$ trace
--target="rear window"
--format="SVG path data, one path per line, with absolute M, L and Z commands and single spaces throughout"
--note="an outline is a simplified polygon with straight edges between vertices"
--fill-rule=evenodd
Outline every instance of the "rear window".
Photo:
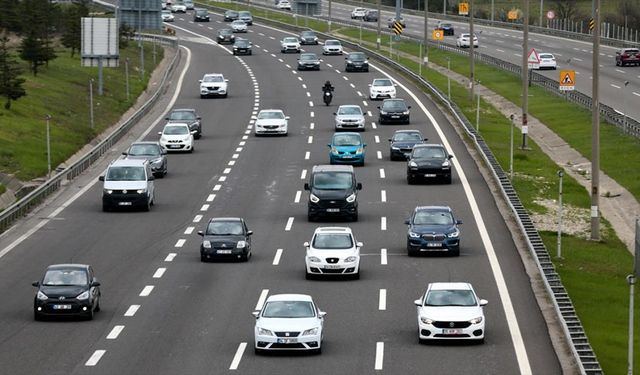
M 624 51 L 624 53 L 631 54 L 636 54 L 640 53 L 640 50 L 636 49 L 628 49 Z

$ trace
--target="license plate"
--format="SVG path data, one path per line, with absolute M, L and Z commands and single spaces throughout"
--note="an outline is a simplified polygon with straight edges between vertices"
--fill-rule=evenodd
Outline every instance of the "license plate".
M 217 253 L 220 254 L 231 254 L 232 252 L 232 250 L 217 250 Z
M 341 157 L 345 159 L 350 159 L 354 157 L 350 155 L 345 155 Z
M 436 174 L 425 174 L 424 177 L 431 178 L 436 177 Z
M 338 208 L 327 208 L 326 211 L 327 212 L 335 213 L 340 211 L 340 209 Z
M 67 304 L 56 304 L 58 305 L 53 305 L 53 309 L 58 310 L 68 310 L 72 308 L 72 306 Z
M 132 202 L 118 202 L 118 205 L 123 206 L 131 206 L 132 204 Z
M 168 148 L 180 148 L 180 145 L 168 145 Z
M 326 265 L 322 268 L 329 269 L 336 269 L 343 268 L 339 265 Z
M 396 118 L 396 119 L 400 117 L 396 115 L 390 117 L 392 118 Z
M 443 329 L 443 334 L 450 335 L 459 335 L 463 332 L 459 329 Z
M 278 341 L 278 343 L 283 344 L 297 343 L 297 338 L 279 338 Z
M 437 248 L 441 247 L 441 243 L 435 242 L 429 242 L 431 243 L 427 243 L 427 247 L 432 248 Z

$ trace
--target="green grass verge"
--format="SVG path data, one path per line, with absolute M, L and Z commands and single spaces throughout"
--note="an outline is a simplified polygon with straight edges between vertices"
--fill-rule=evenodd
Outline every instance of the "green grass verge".
M 6 187 L 2 184 L 0 184 L 0 195 L 6 192 Z
M 24 74 L 27 95 L 12 103 L 11 110 L 0 108 L 0 170 L 5 173 L 15 174 L 20 180 L 27 180 L 46 175 L 47 171 L 46 136 L 46 114 L 51 115 L 50 128 L 52 169 L 69 158 L 98 134 L 116 122 L 131 105 L 147 86 L 149 74 L 155 67 L 153 56 L 153 45 L 145 42 L 145 80 L 139 79 L 139 54 L 135 42 L 130 42 L 129 47 L 120 49 L 120 68 L 104 68 L 104 96 L 97 96 L 98 69 L 82 67 L 77 53 L 72 59 L 67 49 L 56 49 L 57 58 L 49 63 L 48 67 L 42 67 L 37 76 Z M 94 78 L 94 129 L 90 125 L 89 82 L 90 78 Z M 124 60 L 130 58 L 130 101 L 126 98 L 125 71 Z M 156 61 L 160 62 L 163 56 L 163 50 L 159 45 L 156 49 Z

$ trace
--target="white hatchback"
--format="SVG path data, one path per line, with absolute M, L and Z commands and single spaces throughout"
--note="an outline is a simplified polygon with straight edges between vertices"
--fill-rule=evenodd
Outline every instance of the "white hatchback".
M 276 7 L 279 9 L 287 10 L 291 10 L 291 3 L 287 0 L 283 0 L 279 1 Z
M 304 244 L 306 251 L 305 261 L 306 265 L 306 278 L 311 279 L 314 275 L 330 276 L 349 275 L 358 280 L 360 276 L 359 260 L 360 262 L 360 250 L 363 244 L 356 241 L 350 228 L 346 227 L 319 227 L 315 231 L 310 243 L 306 241 Z
M 542 70 L 543 69 L 553 69 L 553 70 L 557 69 L 557 63 L 554 55 L 550 53 L 539 53 L 539 58 L 540 62 L 538 68 L 538 69 Z
M 485 335 L 485 320 L 483 308 L 489 302 L 478 298 L 471 284 L 464 282 L 436 282 L 429 284 L 427 290 L 423 296 L 414 302 L 417 307 L 419 341 L 443 339 L 448 340 L 475 340 L 483 342 Z
M 456 46 L 462 48 L 470 48 L 470 34 L 468 33 L 462 33 L 456 40 Z M 478 38 L 474 33 L 473 40 L 473 44 L 474 48 L 478 48 L 479 45 Z
M 194 152 L 194 135 L 197 131 L 195 130 L 191 131 L 188 124 L 184 123 L 168 123 L 164 128 L 162 132 L 157 132 L 161 136 L 159 141 L 160 145 L 167 151 L 183 151 Z
M 364 8 L 355 8 L 351 13 L 351 19 L 362 19 L 364 16 L 366 12 L 366 9 Z
M 254 131 L 256 136 L 269 134 L 280 135 L 288 135 L 288 124 L 289 116 L 286 116 L 282 110 L 278 109 L 266 109 L 259 112 L 256 118 Z
M 371 100 L 389 98 L 396 98 L 396 89 L 394 84 L 391 79 L 385 78 L 376 78 L 369 86 L 369 96 Z

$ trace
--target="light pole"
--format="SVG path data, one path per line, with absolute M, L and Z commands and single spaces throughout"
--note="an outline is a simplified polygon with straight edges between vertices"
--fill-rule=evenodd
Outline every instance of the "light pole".
M 524 0 L 523 39 L 522 68 L 521 66 L 522 74 L 522 126 L 521 130 L 522 136 L 522 148 L 523 150 L 527 148 L 528 120 L 528 43 L 528 35 L 529 13 L 529 0 Z
M 93 92 L 93 79 L 92 77 L 89 81 L 90 101 L 90 126 L 92 130 L 94 127 L 94 111 Z
M 640 268 L 638 264 L 640 252 L 640 219 L 636 218 L 636 224 L 634 262 L 633 274 L 627 276 L 627 280 L 630 287 L 629 325 L 628 358 L 628 374 L 633 375 L 633 365 L 634 343 L 634 287 L 636 274 Z
M 543 1 L 545 0 L 540 0 L 539 24 L 539 27 L 542 27 L 543 19 Z
M 47 114 L 45 117 L 46 121 L 46 132 L 47 154 L 47 164 L 48 170 L 47 179 L 50 179 L 51 175 L 51 159 L 50 138 L 50 123 L 51 115 Z
M 332 20 L 331 22 L 332 16 L 332 0 L 329 0 L 328 11 L 328 31 L 329 35 L 331 32 L 331 28 Z
M 428 63 L 428 45 L 429 41 L 428 34 L 428 0 L 424 0 L 424 37 L 423 35 L 424 42 L 425 54 L 424 61 L 421 57 L 420 65 L 424 64 L 425 62 L 425 68 Z M 421 49 L 422 51 L 422 47 L 421 45 Z
M 377 33 L 376 46 L 379 51 L 381 44 L 381 0 L 378 0 L 377 5 Z
M 125 60 L 125 75 L 126 93 L 127 101 L 131 100 L 130 99 L 130 95 L 129 78 L 129 60 L 128 56 Z
M 511 115 L 510 116 L 511 123 L 510 130 L 510 150 L 509 167 L 509 171 L 510 179 L 513 180 L 513 165 L 514 143 L 514 139 L 515 115 L 513 114 Z
M 474 52 L 474 25 L 473 21 L 474 15 L 473 17 L 474 7 L 474 0 L 470 0 L 469 7 L 468 12 L 469 10 L 469 16 L 470 44 L 469 48 L 470 64 L 470 74 L 469 78 L 470 84 L 470 97 L 473 101 L 474 91 L 474 75 L 475 71 Z
M 478 133 L 479 131 L 480 113 L 480 94 L 478 91 L 476 95 L 477 97 L 476 118 L 476 129 Z M 479 79 L 476 83 L 478 86 L 480 83 Z
M 448 95 L 448 99 L 451 100 L 451 90 L 450 71 L 450 57 L 446 57 L 447 61 L 447 81 Z
M 593 74 L 592 85 L 592 153 L 591 172 L 592 176 L 591 193 L 591 235 L 590 239 L 596 241 L 600 241 L 599 224 L 599 188 L 600 166 L 600 150 L 599 127 L 600 123 L 599 104 L 599 56 L 600 34 L 600 0 L 594 0 L 593 7 L 593 17 L 595 25 L 593 33 L 592 74 Z
M 623 96 L 623 126 L 626 131 L 627 125 L 627 117 L 626 112 L 627 108 L 626 107 L 627 101 L 627 97 L 626 92 L 629 81 L 625 81 L 624 83 Z
M 491 23 L 493 26 L 494 18 L 494 0 L 491 0 L 491 12 L 490 10 L 491 14 L 490 17 Z
M 563 182 L 564 170 L 558 170 L 557 174 L 559 178 L 559 187 L 558 210 L 558 217 L 557 240 L 557 258 L 562 258 L 561 253 L 561 249 L 562 227 L 562 213 L 563 205 L 562 207 L 563 189 Z

